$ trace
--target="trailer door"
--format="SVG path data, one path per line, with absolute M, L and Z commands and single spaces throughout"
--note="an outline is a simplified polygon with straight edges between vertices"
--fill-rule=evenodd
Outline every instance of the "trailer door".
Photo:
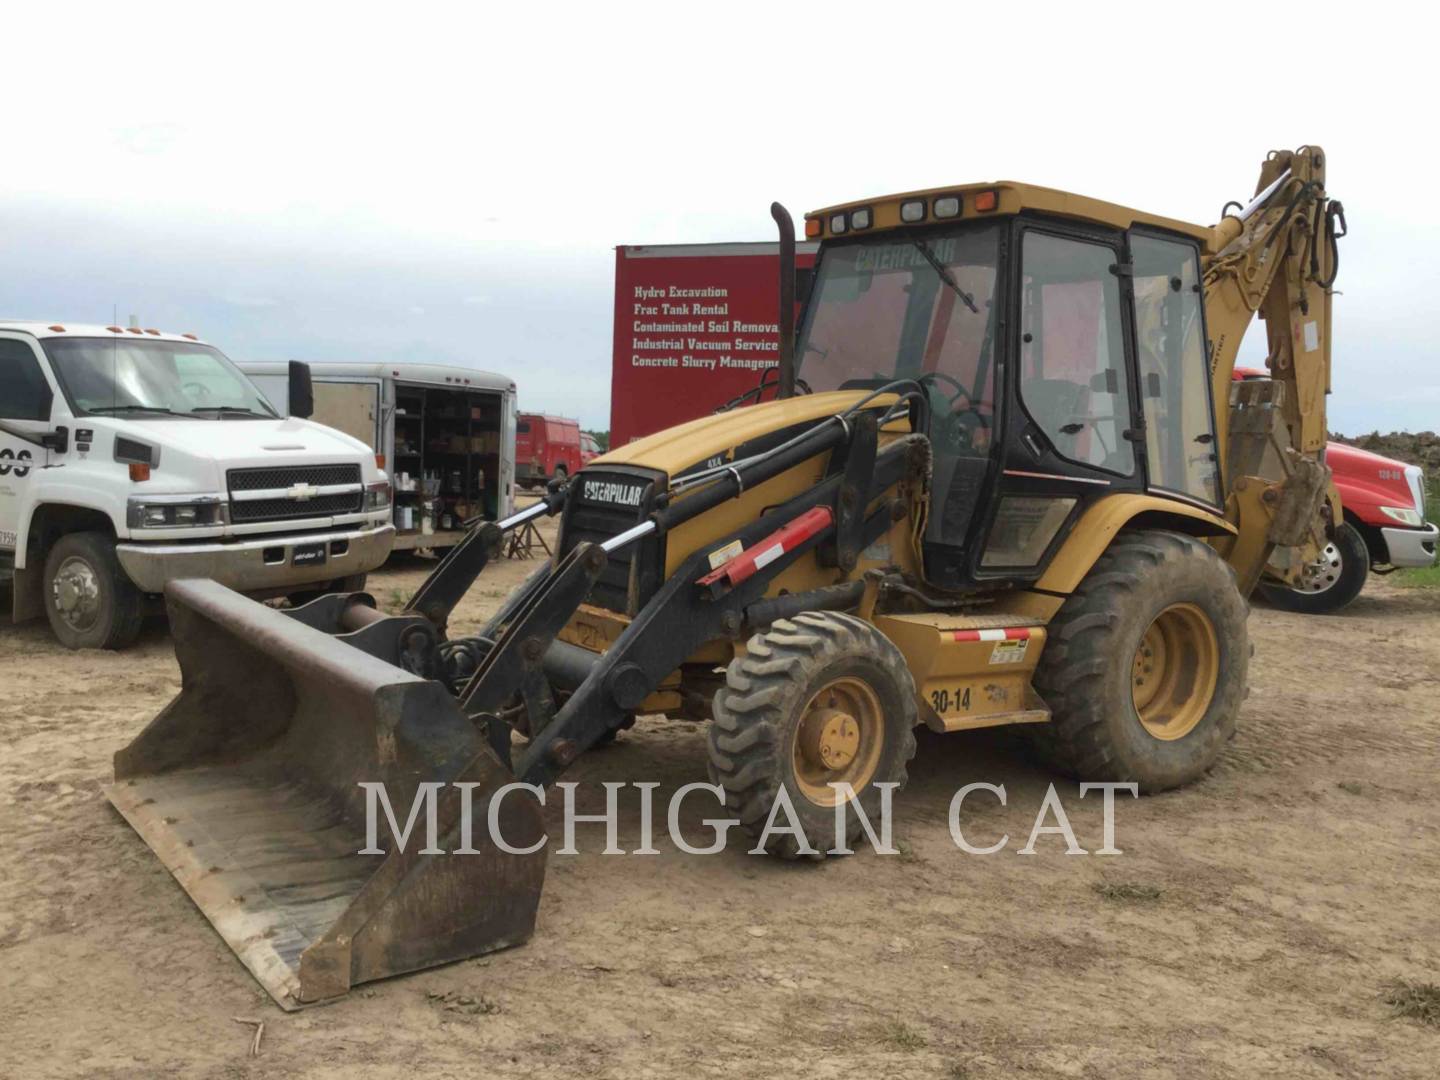
M 311 419 L 357 438 L 377 452 L 383 452 L 379 433 L 380 405 L 380 386 L 378 380 L 352 381 L 331 381 L 318 379 L 314 381 L 314 412 Z

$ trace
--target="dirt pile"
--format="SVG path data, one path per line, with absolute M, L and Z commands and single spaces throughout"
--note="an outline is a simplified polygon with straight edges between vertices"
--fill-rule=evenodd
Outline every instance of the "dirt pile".
M 1353 446 L 1410 464 L 1420 465 L 1430 477 L 1440 475 L 1440 436 L 1430 430 L 1418 433 L 1394 432 L 1382 435 L 1377 430 L 1368 434 L 1353 436 L 1330 433 L 1331 440 Z

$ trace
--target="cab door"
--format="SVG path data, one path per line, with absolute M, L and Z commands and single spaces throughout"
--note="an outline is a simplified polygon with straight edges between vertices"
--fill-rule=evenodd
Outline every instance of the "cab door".
M 1211 385 L 1206 349 L 1198 250 L 1193 243 L 1170 236 L 1134 231 L 1129 237 L 1139 392 L 1143 409 L 1147 486 L 1156 493 L 1180 497 L 1216 510 L 1221 504 Z
M 1141 489 L 1144 480 L 1136 447 L 1141 438 L 1135 406 L 1124 278 L 1124 237 L 1120 233 L 1046 220 L 1017 220 L 1010 309 L 1015 330 L 1008 352 L 1010 367 L 1004 459 L 994 509 L 973 570 L 976 579 L 1026 580 L 1038 577 L 1075 520 L 1092 501 L 1117 492 Z
M 40 438 L 52 431 L 51 414 L 55 394 L 29 336 L 0 333 L 0 556 L 11 557 L 17 551 L 21 520 L 28 505 L 27 491 L 35 483 L 35 470 L 47 463 L 50 452 L 41 445 Z

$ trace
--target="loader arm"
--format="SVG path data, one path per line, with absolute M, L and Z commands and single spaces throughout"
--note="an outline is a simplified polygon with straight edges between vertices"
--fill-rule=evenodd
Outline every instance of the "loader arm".
M 1212 391 L 1216 405 L 1218 461 L 1229 497 L 1225 513 L 1239 531 L 1226 552 L 1244 591 L 1250 591 L 1273 556 L 1281 573 L 1298 572 L 1312 548 L 1323 546 L 1324 534 L 1340 517 L 1324 456 L 1327 435 L 1325 401 L 1330 386 L 1332 287 L 1338 267 L 1337 238 L 1344 235 L 1343 207 L 1326 196 L 1324 152 L 1309 145 L 1295 151 L 1273 152 L 1263 165 L 1252 203 L 1222 218 L 1206 244 L 1203 287 L 1210 348 Z M 1268 382 L 1232 383 L 1239 347 L 1252 318 L 1257 314 L 1266 322 Z

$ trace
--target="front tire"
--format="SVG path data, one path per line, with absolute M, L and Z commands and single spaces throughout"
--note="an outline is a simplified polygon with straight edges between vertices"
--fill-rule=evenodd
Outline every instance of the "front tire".
M 1119 535 L 1050 623 L 1034 685 L 1052 709 L 1052 721 L 1027 733 L 1043 759 L 1059 771 L 1081 781 L 1136 782 L 1141 792 L 1157 792 L 1186 784 L 1208 772 L 1233 734 L 1246 687 L 1250 651 L 1246 623 L 1247 609 L 1230 568 L 1213 549 L 1192 537 L 1172 532 L 1148 531 Z
M 1304 614 L 1326 614 L 1338 612 L 1349 604 L 1360 594 L 1368 577 L 1370 556 L 1362 534 L 1350 524 L 1342 522 L 1335 531 L 1334 539 L 1328 543 L 1317 560 L 1305 567 L 1301 582 L 1294 587 L 1278 584 L 1265 584 L 1261 586 L 1262 597 L 1270 604 L 1283 610 Z
M 725 789 L 727 806 L 752 838 L 759 840 L 783 786 L 812 853 L 803 850 L 793 834 L 773 835 L 766 840 L 766 851 L 784 858 L 820 858 L 834 845 L 837 792 L 828 784 L 848 781 L 865 816 L 878 830 L 882 783 L 905 784 L 906 766 L 916 751 L 913 729 L 919 721 L 913 680 L 902 655 L 875 627 L 853 616 L 830 612 L 808 612 L 776 623 L 748 641 L 746 653 L 730 662 L 724 687 L 715 694 L 708 743 L 711 777 Z M 857 814 L 847 813 L 846 840 L 851 847 L 862 829 Z M 776 826 L 787 824 L 783 812 L 776 817 Z
M 134 642 L 144 622 L 144 597 L 121 569 L 111 537 L 100 532 L 83 532 L 64 535 L 49 550 L 45 565 L 45 608 L 53 633 L 62 644 L 71 649 L 95 648 L 120 649 Z

